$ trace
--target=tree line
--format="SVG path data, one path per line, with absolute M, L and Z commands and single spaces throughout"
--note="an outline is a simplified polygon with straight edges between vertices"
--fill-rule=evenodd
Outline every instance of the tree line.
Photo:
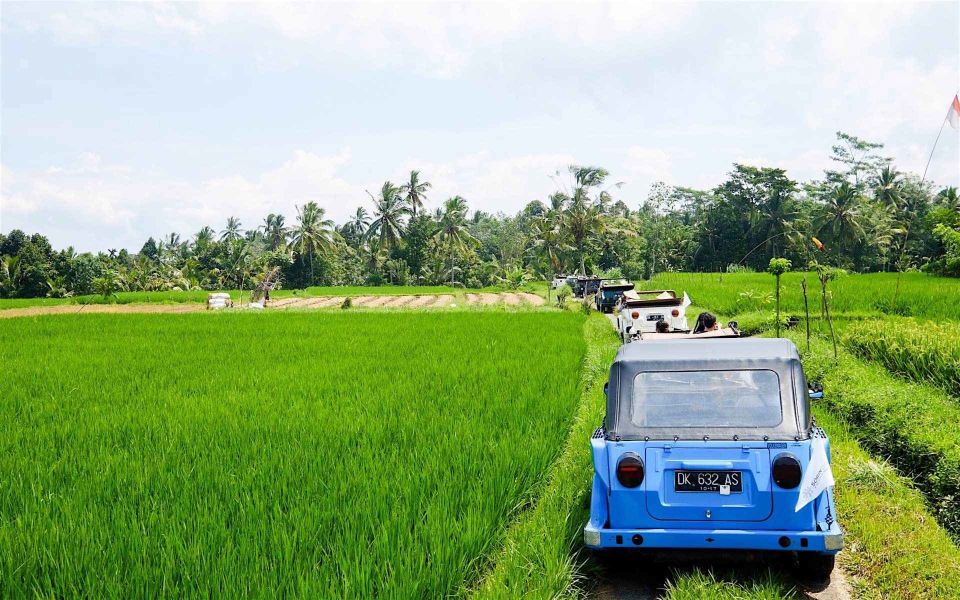
M 632 208 L 604 168 L 575 165 L 556 175 L 557 190 L 544 200 L 531 200 L 515 215 L 469 211 L 467 201 L 458 195 L 445 200 L 432 212 L 425 208 L 432 186 L 415 170 L 400 186 L 388 181 L 370 198 L 370 210 L 361 205 L 345 223 L 335 224 L 314 201 L 297 207 L 292 223 L 282 214 L 268 214 L 261 223 L 249 228 L 231 216 L 219 232 L 208 225 L 186 239 L 178 233 L 148 239 L 136 253 L 125 249 L 78 254 L 71 248 L 55 250 L 44 236 L 15 230 L 0 236 L 0 297 L 59 297 L 94 293 L 108 295 L 120 290 L 141 291 L 212 289 L 250 289 L 272 268 L 279 267 L 282 287 L 301 288 L 317 285 L 451 285 L 475 288 L 493 285 L 517 286 L 532 278 L 548 278 L 557 273 L 598 273 L 644 280 L 661 271 L 763 270 L 774 256 L 786 258 L 796 265 L 808 264 L 819 246 L 831 250 L 818 258 L 855 272 L 920 270 L 960 277 L 960 205 L 956 188 L 936 189 L 913 174 L 900 172 L 877 144 L 840 132 L 830 154 L 837 168 L 825 171 L 822 179 L 801 183 L 791 180 L 784 169 L 735 164 L 722 183 L 710 191 L 655 183 L 646 198 Z

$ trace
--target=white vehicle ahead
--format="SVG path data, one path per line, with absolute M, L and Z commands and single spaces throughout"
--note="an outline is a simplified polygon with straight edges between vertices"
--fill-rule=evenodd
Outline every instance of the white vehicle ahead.
M 659 290 L 645 291 L 631 290 L 624 293 L 618 302 L 615 309 L 617 314 L 617 328 L 624 343 L 636 339 L 643 333 L 656 333 L 657 323 L 661 321 L 665 322 L 669 332 L 690 332 L 686 316 L 686 308 L 692 303 L 686 293 L 679 299 L 674 290 Z

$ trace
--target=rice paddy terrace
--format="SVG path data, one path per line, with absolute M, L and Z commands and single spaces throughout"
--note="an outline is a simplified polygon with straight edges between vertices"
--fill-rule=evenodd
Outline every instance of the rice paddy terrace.
M 592 471 L 587 439 L 602 417 L 602 385 L 619 341 L 603 315 L 581 315 L 578 303 L 561 310 L 547 304 L 542 287 L 523 291 L 402 288 L 331 289 L 278 293 L 267 310 L 202 311 L 205 294 L 168 292 L 95 304 L 81 301 L 3 304 L 0 326 L 0 597 L 70 596 L 163 597 L 229 596 L 546 598 L 594 595 L 605 589 L 606 568 L 583 551 L 579 542 Z M 808 350 L 803 324 L 786 331 L 801 350 L 808 376 L 823 383 L 826 395 L 814 412 L 831 437 L 839 516 L 849 536 L 838 566 L 851 598 L 955 598 L 960 587 L 960 489 L 960 399 L 957 395 L 960 281 L 911 274 L 850 275 L 830 284 L 830 298 L 838 339 L 836 358 L 811 284 L 811 342 Z M 801 598 L 822 596 L 770 561 L 727 565 L 707 563 L 628 564 L 645 591 L 613 597 L 715 598 Z M 766 334 L 773 325 L 773 277 L 762 274 L 665 274 L 646 285 L 689 292 L 696 305 L 749 325 L 751 333 Z M 784 316 L 804 316 L 799 273 L 784 276 Z

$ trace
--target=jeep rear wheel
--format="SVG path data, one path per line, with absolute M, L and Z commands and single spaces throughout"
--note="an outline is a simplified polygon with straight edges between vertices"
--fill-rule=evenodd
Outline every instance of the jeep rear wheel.
M 815 552 L 799 552 L 797 558 L 797 574 L 799 577 L 813 581 L 825 581 L 829 579 L 835 566 L 835 555 L 831 554 L 823 554 Z

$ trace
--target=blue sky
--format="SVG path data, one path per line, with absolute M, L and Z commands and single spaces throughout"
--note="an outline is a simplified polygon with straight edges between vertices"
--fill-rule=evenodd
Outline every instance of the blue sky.
M 939 126 L 960 83 L 960 3 L 911 4 L 691 3 L 326 4 L 56 3 L 3 3 L 0 7 L 0 190 L 0 232 L 16 228 L 47 233 L 55 245 L 94 251 L 116 246 L 138 249 L 145 238 L 175 231 L 188 236 L 207 223 L 218 230 L 231 214 L 252 228 L 270 211 L 294 216 L 294 205 L 315 199 L 340 222 L 387 178 L 398 182 L 414 167 L 434 184 L 428 206 L 459 193 L 475 208 L 511 213 L 557 189 L 549 175 L 571 163 L 602 164 L 624 185 L 618 193 L 632 206 L 639 206 L 654 181 L 705 188 L 720 183 L 734 161 L 784 168 L 801 181 L 820 176 L 837 129 L 885 144 L 901 169 L 921 172 Z M 946 127 L 927 177 L 942 185 L 960 185 L 959 132 Z

